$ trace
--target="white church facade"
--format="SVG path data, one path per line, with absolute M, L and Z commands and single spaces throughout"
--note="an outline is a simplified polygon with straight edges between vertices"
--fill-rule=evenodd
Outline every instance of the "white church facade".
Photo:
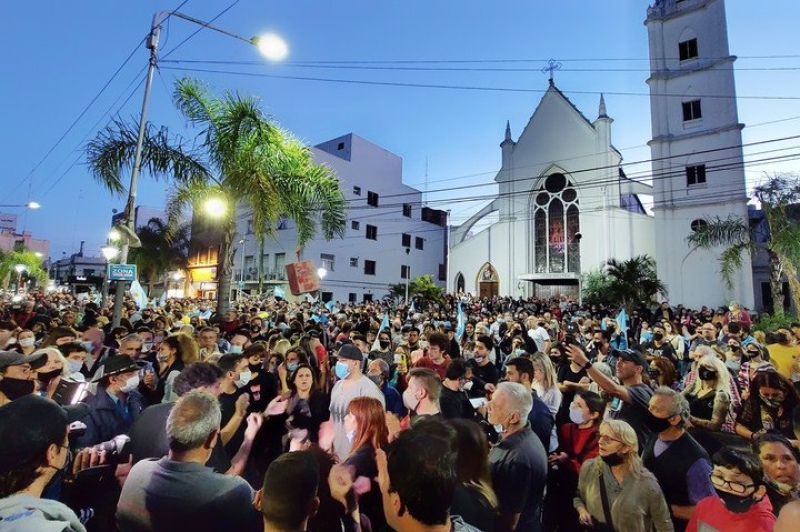
M 583 274 L 602 267 L 608 259 L 624 260 L 644 254 L 655 257 L 659 277 L 667 285 L 670 301 L 692 307 L 721 304 L 732 298 L 752 308 L 753 290 L 750 261 L 743 262 L 734 291 L 726 289 L 718 273 L 720 250 L 708 251 L 692 248 L 685 239 L 701 220 L 727 216 L 747 217 L 747 202 L 741 144 L 742 124 L 738 124 L 733 73 L 733 58 L 729 53 L 723 0 L 657 0 L 647 14 L 651 69 L 649 80 L 652 122 L 652 185 L 628 179 L 621 165 L 622 157 L 612 144 L 612 123 L 601 95 L 596 119 L 588 120 L 551 81 L 549 87 L 518 139 L 513 141 L 509 125 L 501 146 L 502 164 L 495 178 L 499 189 L 497 197 L 462 225 L 452 228 L 448 289 L 487 296 L 579 297 Z M 653 196 L 653 215 L 647 215 L 639 195 Z M 487 227 L 473 235 L 473 228 L 491 214 L 497 219 Z

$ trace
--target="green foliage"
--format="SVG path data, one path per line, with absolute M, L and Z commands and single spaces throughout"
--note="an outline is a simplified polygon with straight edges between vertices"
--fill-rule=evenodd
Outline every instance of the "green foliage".
M 182 269 L 187 266 L 188 258 L 189 230 L 188 225 L 183 225 L 172 231 L 160 218 L 152 218 L 147 225 L 138 229 L 137 234 L 141 241 L 142 247 L 131 249 L 130 260 L 136 264 L 143 279 L 149 284 L 151 294 L 153 286 L 166 273 L 171 270 Z
M 780 313 L 772 314 L 764 313 L 759 317 L 758 322 L 753 325 L 752 329 L 765 332 L 772 332 L 779 328 L 789 328 L 792 322 L 797 321 L 797 317 L 792 314 Z
M 17 279 L 17 273 L 15 267 L 20 264 L 24 266 L 23 279 L 35 279 L 38 284 L 45 284 L 48 279 L 48 275 L 47 271 L 43 269 L 41 259 L 33 252 L 22 250 L 7 252 L 0 252 L 0 278 L 7 287 L 13 278 L 15 283 Z
M 598 304 L 607 302 L 607 295 L 611 286 L 611 280 L 609 276 L 599 269 L 595 269 L 584 274 L 582 285 L 582 301 L 587 304 Z
M 632 305 L 649 302 L 654 295 L 659 294 L 666 295 L 668 288 L 657 278 L 655 260 L 647 255 L 639 255 L 628 260 L 620 261 L 613 259 L 608 260 L 603 271 L 609 277 L 609 284 L 604 299 L 627 308 Z
M 444 293 L 444 289 L 435 284 L 430 274 L 426 274 L 415 278 L 409 281 L 408 288 L 409 298 L 417 298 L 423 302 L 431 302 L 440 301 Z M 405 297 L 406 287 L 406 283 L 390 284 L 388 288 L 390 294 L 395 297 L 401 298 Z

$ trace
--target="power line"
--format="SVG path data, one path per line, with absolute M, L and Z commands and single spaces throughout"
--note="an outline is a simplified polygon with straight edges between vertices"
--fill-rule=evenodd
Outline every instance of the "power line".
M 382 86 L 447 90 L 525 93 L 546 93 L 548 89 L 517 88 L 509 87 L 493 87 L 462 85 L 400 82 L 311 77 L 307 76 L 294 76 L 225 70 L 194 68 L 168 67 L 163 66 L 165 70 L 219 74 L 238 76 L 305 81 L 376 86 Z M 650 93 L 644 93 L 602 90 L 588 91 L 571 90 L 562 92 L 573 94 L 581 94 L 596 95 L 602 92 L 607 95 L 621 96 L 686 98 L 686 94 Z M 777 101 L 791 101 L 800 100 L 800 96 L 741 96 L 713 95 L 693 95 L 693 97 L 720 99 L 743 99 Z

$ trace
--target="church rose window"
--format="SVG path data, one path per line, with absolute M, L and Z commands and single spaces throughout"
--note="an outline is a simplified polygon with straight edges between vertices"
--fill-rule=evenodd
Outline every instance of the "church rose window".
M 543 186 L 538 191 L 534 191 L 535 201 L 533 220 L 534 260 L 536 273 L 580 273 L 580 248 L 579 239 L 574 236 L 580 232 L 579 212 L 577 192 L 562 173 L 554 173 L 547 177 Z

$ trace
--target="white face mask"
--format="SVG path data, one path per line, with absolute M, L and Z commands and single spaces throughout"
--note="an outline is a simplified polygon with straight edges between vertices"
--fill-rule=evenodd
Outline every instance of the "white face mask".
M 351 430 L 346 433 L 346 436 L 348 440 L 348 442 L 352 443 L 355 435 L 356 430 Z
M 239 379 L 235 381 L 234 385 L 235 384 L 238 389 L 248 384 L 251 378 L 252 374 L 249 369 L 239 373 Z
M 33 346 L 35 342 L 35 338 L 22 338 L 24 339 L 19 339 L 18 342 L 21 347 L 29 347 Z
M 161 353 L 159 352 L 156 356 L 157 361 L 160 363 L 166 362 L 168 360 L 169 356 L 169 354 Z
M 473 385 L 473 381 L 471 380 L 469 380 L 462 385 L 461 389 L 464 391 L 469 391 L 472 389 Z
M 231 345 L 230 352 L 230 353 L 234 354 L 238 354 L 242 353 L 243 349 L 242 346 L 238 345 Z
M 138 374 L 137 374 L 125 380 L 125 384 L 120 387 L 120 391 L 123 393 L 129 393 L 137 389 L 139 385 L 140 381 Z
M 80 372 L 80 370 L 83 365 L 83 361 L 68 360 L 68 367 L 69 371 L 71 374 Z
M 585 424 L 586 420 L 582 411 L 578 409 L 570 407 L 569 412 L 570 421 L 577 425 Z

